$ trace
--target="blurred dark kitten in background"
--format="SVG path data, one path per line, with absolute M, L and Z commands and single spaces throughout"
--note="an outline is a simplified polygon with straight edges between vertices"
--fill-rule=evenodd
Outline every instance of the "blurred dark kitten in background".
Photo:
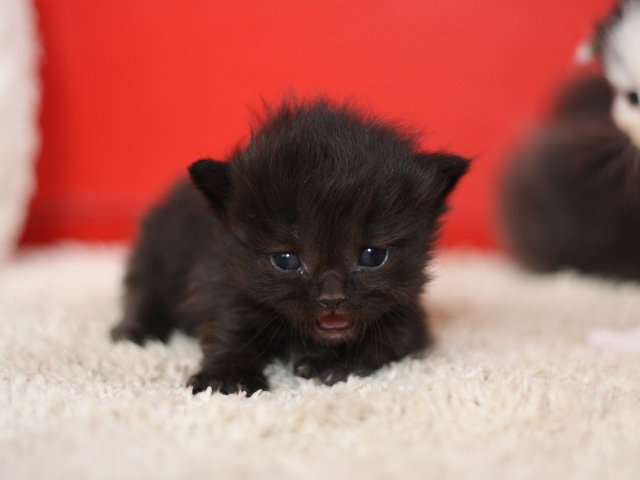
M 263 370 L 272 359 L 291 361 L 296 375 L 330 384 L 346 379 L 349 374 L 367 375 L 384 364 L 421 351 L 431 342 L 419 296 L 427 279 L 425 271 L 448 196 L 468 167 L 468 160 L 447 153 L 420 153 L 415 135 L 352 108 L 320 99 L 308 102 L 286 101 L 278 109 L 268 109 L 245 147 L 239 147 L 226 162 L 200 160 L 189 167 L 191 182 L 183 181 L 144 220 L 140 239 L 133 253 L 127 272 L 124 320 L 112 330 L 112 337 L 142 343 L 148 339 L 166 340 L 175 328 L 198 335 L 203 354 L 201 370 L 188 381 L 194 394 L 209 388 L 225 394 L 269 389 Z
M 622 279 L 640 279 L 640 108 L 638 98 L 640 83 L 640 0 L 626 0 L 617 5 L 611 16 L 598 26 L 596 34 L 588 49 L 601 59 L 605 75 L 586 78 L 568 86 L 560 98 L 554 118 L 520 149 L 506 173 L 502 187 L 501 208 L 506 240 L 515 257 L 526 266 L 536 271 L 551 271 L 568 267 L 589 273 Z

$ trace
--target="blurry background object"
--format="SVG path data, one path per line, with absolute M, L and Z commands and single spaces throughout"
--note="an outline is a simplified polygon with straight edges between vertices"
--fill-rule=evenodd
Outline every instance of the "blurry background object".
M 552 271 L 568 267 L 585 272 L 611 277 L 640 279 L 640 150 L 635 142 L 640 140 L 640 107 L 637 102 L 640 83 L 640 0 L 626 0 L 616 7 L 613 12 L 599 27 L 591 44 L 594 52 L 602 62 L 605 77 L 597 76 L 582 78 L 567 86 L 560 98 L 553 118 L 520 148 L 506 174 L 503 186 L 502 210 L 506 237 L 512 253 L 526 266 L 537 271 Z
M 640 149 L 640 0 L 620 0 L 612 14 L 600 25 L 592 43 L 592 48 L 595 54 L 601 59 L 605 75 L 613 88 L 614 94 L 611 112 L 616 125 L 627 134 L 636 147 Z
M 226 2 L 159 0 L 114 0 L 103 2 L 36 0 L 45 57 L 43 61 L 42 149 L 37 166 L 39 185 L 21 243 L 47 243 L 65 239 L 129 242 L 135 234 L 138 216 L 195 160 L 206 156 L 220 158 L 247 134 L 251 109 L 260 109 L 262 98 L 273 103 L 292 90 L 303 96 L 324 93 L 340 101 L 349 97 L 386 117 L 401 120 L 424 129 L 423 148 L 454 150 L 477 160 L 453 196 L 442 241 L 445 246 L 499 247 L 496 208 L 497 178 L 510 147 L 525 129 L 546 113 L 549 94 L 572 67 L 574 47 L 590 34 L 594 21 L 611 10 L 612 0 L 527 0 L 516 2 L 504 0 L 443 2 L 439 0 L 393 2 L 374 0 L 307 2 L 281 0 L 265 3 L 242 0 Z
M 38 47 L 35 13 L 30 0 L 3 0 L 0 4 L 0 262 L 6 259 L 13 251 L 24 224 L 28 202 L 33 189 L 35 172 L 34 164 L 38 142 L 38 131 L 37 120 L 39 93 L 39 84 L 37 67 Z

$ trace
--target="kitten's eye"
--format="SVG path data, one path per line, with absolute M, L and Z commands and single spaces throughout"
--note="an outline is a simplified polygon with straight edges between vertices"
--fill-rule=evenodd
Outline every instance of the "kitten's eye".
M 384 263 L 388 255 L 388 251 L 386 249 L 371 247 L 366 247 L 360 254 L 358 261 L 359 265 L 371 268 L 380 266 Z
M 639 96 L 637 92 L 635 91 L 631 91 L 627 93 L 627 99 L 631 105 L 636 106 L 640 105 L 639 104 Z
M 279 253 L 275 254 L 271 257 L 272 263 L 277 269 L 285 271 L 293 271 L 299 269 L 301 266 L 301 262 L 298 256 L 292 253 Z

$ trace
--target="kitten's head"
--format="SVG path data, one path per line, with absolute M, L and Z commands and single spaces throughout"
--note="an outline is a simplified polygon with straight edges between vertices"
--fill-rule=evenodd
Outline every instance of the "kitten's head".
M 446 198 L 468 167 L 468 161 L 453 155 L 418 152 L 414 136 L 350 108 L 320 100 L 307 103 L 285 102 L 279 109 L 269 111 L 245 148 L 238 150 L 227 163 L 201 159 L 189 168 L 193 181 L 210 201 L 227 234 L 224 248 L 232 280 L 245 295 L 284 316 L 298 328 L 319 341 L 331 344 L 355 338 L 380 316 L 415 300 L 426 280 L 424 270 L 445 206 Z
M 640 147 L 640 0 L 621 0 L 613 12 L 599 27 L 593 43 L 594 51 L 603 63 L 605 75 L 613 87 L 615 92 L 612 108 L 612 115 L 618 127 L 630 136 L 636 146 Z

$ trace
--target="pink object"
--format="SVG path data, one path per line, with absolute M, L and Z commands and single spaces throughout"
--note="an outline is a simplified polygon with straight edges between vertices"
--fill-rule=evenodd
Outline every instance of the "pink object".
M 587 341 L 589 345 L 600 348 L 604 348 L 632 352 L 640 352 L 640 327 L 632 330 L 595 329 L 589 332 L 587 336 Z

